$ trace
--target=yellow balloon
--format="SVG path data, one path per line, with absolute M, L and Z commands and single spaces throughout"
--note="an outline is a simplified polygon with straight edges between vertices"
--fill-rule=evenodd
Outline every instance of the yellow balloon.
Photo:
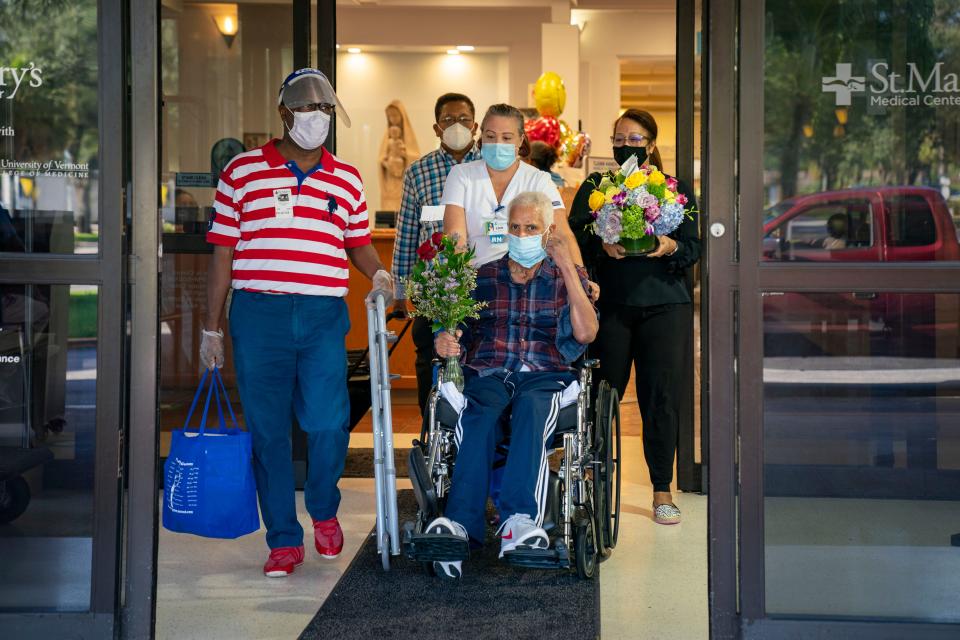
M 545 72 L 540 76 L 535 85 L 534 90 L 535 105 L 542 116 L 557 117 L 561 114 L 565 106 L 566 94 L 563 82 L 559 75 L 554 72 Z

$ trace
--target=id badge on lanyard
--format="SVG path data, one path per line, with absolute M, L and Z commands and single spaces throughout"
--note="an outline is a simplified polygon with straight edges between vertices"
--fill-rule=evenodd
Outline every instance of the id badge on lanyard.
M 506 209 L 503 205 L 498 205 L 493 212 L 493 219 L 489 220 L 484 223 L 484 232 L 492 245 L 502 244 L 505 241 L 508 228 L 507 220 L 501 217 L 502 212 Z

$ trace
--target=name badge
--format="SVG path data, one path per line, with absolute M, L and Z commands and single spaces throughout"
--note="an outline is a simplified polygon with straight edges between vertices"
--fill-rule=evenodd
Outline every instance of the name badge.
M 502 244 L 505 240 L 508 229 L 506 220 L 493 220 L 485 223 L 485 232 L 491 244 Z
M 294 203 L 291 189 L 287 188 L 281 189 L 274 189 L 273 193 L 275 208 L 275 216 L 278 218 L 293 218 L 293 213 Z
M 423 206 L 421 210 L 420 222 L 442 222 L 444 217 L 445 205 L 435 205 L 433 206 Z

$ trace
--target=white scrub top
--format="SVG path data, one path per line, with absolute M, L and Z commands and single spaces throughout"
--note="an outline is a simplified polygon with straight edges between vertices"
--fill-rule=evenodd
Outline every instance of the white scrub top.
M 468 236 L 467 244 L 474 247 L 476 252 L 473 263 L 476 267 L 498 259 L 507 254 L 507 242 L 492 244 L 485 231 L 486 223 L 495 220 L 507 221 L 510 202 L 521 193 L 529 191 L 542 192 L 549 197 L 555 209 L 564 209 L 563 202 L 550 174 L 521 161 L 517 170 L 505 190 L 502 201 L 498 203 L 485 162 L 482 159 L 453 166 L 445 182 L 441 205 L 457 205 L 464 209 Z

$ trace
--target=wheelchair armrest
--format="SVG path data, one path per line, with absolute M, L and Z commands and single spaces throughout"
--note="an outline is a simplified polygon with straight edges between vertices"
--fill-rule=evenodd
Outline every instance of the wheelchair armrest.
M 595 358 L 593 359 L 585 359 L 582 363 L 581 367 L 583 368 L 594 369 L 600 367 L 600 360 Z

